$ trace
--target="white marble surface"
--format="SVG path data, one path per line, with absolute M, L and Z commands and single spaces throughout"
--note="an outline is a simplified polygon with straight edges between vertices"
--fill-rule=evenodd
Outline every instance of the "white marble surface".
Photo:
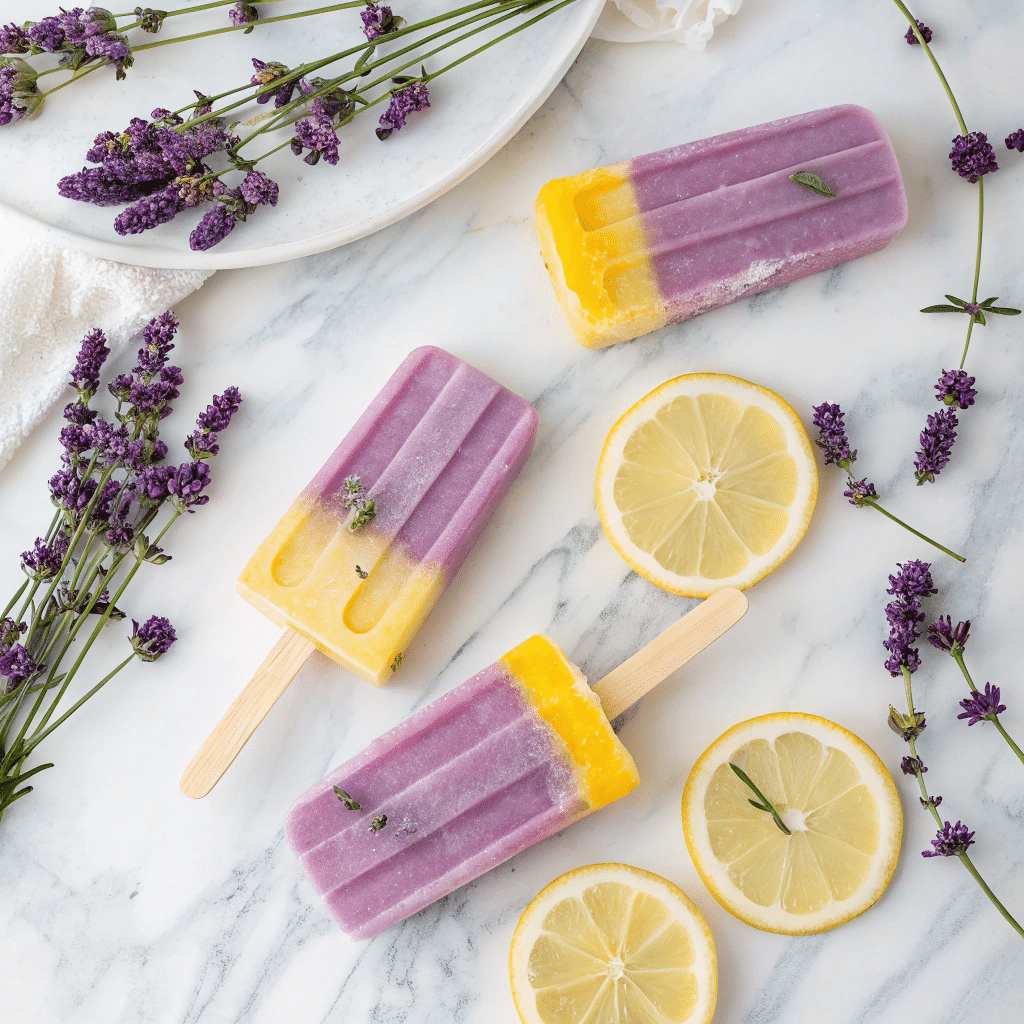
M 3 1020 L 28 1024 L 171 1022 L 462 1024 L 515 1020 L 506 977 L 507 946 L 520 911 L 542 886 L 569 867 L 623 859 L 680 883 L 709 919 L 720 956 L 719 1024 L 817 1021 L 882 1024 L 1014 1020 L 1024 997 L 1023 947 L 956 861 L 921 859 L 934 828 L 897 765 L 905 749 L 884 723 L 901 690 L 882 668 L 886 576 L 899 561 L 932 551 L 872 512 L 847 506 L 835 471 L 823 467 L 818 508 L 806 539 L 784 565 L 749 592 L 750 612 L 728 636 L 646 699 L 621 728 L 644 780 L 635 792 L 369 943 L 350 945 L 317 902 L 281 839 L 286 807 L 314 779 L 424 702 L 451 688 L 532 631 L 549 631 L 593 678 L 629 655 L 690 606 L 630 573 L 603 537 L 592 500 L 592 474 L 604 434 L 624 408 L 669 377 L 697 369 L 736 373 L 780 391 L 806 418 L 822 399 L 843 403 L 861 460 L 894 511 L 968 554 L 966 566 L 936 555 L 937 611 L 975 620 L 969 654 L 976 681 L 1002 684 L 1008 730 L 1024 734 L 1024 700 L 1016 662 L 1024 555 L 1019 322 L 1005 319 L 977 331 L 968 367 L 979 379 L 980 403 L 966 413 L 955 462 L 932 487 L 914 487 L 911 460 L 937 372 L 960 354 L 963 320 L 919 315 L 918 307 L 970 287 L 976 192 L 950 173 L 945 157 L 955 124 L 922 53 L 901 41 L 905 25 L 885 0 L 747 5 L 699 56 L 664 46 L 588 45 L 562 85 L 514 141 L 483 170 L 407 221 L 343 249 L 277 267 L 221 273 L 178 308 L 187 391 L 167 429 L 181 436 L 210 391 L 237 382 L 247 401 L 224 443 L 211 503 L 172 538 L 173 562 L 140 577 L 130 610 L 170 616 L 182 638 L 169 658 L 125 673 L 45 748 L 55 766 L 0 827 L 0 994 Z M 181 769 L 275 638 L 276 630 L 233 594 L 233 579 L 247 556 L 407 350 L 425 341 L 444 345 L 527 396 L 541 413 L 537 452 L 387 688 L 374 690 L 317 657 L 295 682 L 211 797 L 191 804 L 176 789 Z M 534 192 L 546 178 L 688 139 L 843 100 L 869 105 L 891 132 L 909 186 L 911 222 L 887 251 L 599 354 L 578 348 L 563 325 L 538 255 L 531 219 Z M 821 937 L 789 938 L 750 930 L 714 903 L 689 862 L 679 823 L 679 794 L 694 759 L 724 728 L 751 715 L 787 709 L 821 713 L 860 734 L 896 773 L 906 812 L 905 853 L 887 894 L 866 915 Z M 954 718 L 964 686 L 951 660 L 926 647 L 916 685 L 930 724 L 920 746 L 944 809 L 977 829 L 976 866 L 1019 917 L 1024 913 L 1024 769 L 987 726 L 968 729 Z M 968 120 L 998 139 L 1019 125 L 1021 11 L 982 0 L 924 13 Z M 38 429 L 0 476 L 0 591 L 17 582 L 16 557 L 49 514 L 44 481 L 57 462 L 57 415 Z M 1024 164 L 1000 148 L 1004 169 L 990 180 L 983 292 L 1021 303 L 1020 219 Z

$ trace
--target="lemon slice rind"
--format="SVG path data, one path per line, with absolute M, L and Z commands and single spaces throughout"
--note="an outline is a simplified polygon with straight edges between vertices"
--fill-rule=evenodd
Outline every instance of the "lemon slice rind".
M 827 719 L 805 713 L 779 713 L 743 721 L 720 735 L 698 759 L 687 780 L 682 799 L 682 814 L 685 839 L 693 864 L 710 892 L 725 909 L 744 922 L 764 931 L 795 935 L 820 933 L 844 923 L 869 909 L 883 894 L 896 868 L 902 840 L 903 816 L 897 789 L 887 769 L 874 752 L 859 737 Z M 771 865 L 773 857 L 784 856 L 789 841 L 764 812 L 761 828 L 741 853 L 742 841 L 734 837 L 730 852 L 736 860 L 722 861 L 713 850 L 706 817 L 705 796 L 715 771 L 749 743 L 763 739 L 774 747 L 779 738 L 808 733 L 827 747 L 846 755 L 858 769 L 858 781 L 805 816 L 815 830 L 812 858 L 828 867 L 827 860 L 834 852 L 859 864 L 868 856 L 865 876 L 851 892 L 835 892 L 823 908 L 807 913 L 789 913 L 778 900 L 767 907 L 750 899 L 730 876 L 729 867 L 755 870 L 757 865 Z M 842 819 L 836 816 L 836 805 L 845 800 L 852 804 L 859 788 L 867 787 L 877 812 L 878 847 L 871 856 L 857 850 L 858 836 L 855 830 L 843 836 Z M 822 825 L 821 819 L 830 815 L 837 820 Z M 747 830 L 749 818 L 735 824 Z M 798 856 L 808 856 L 802 847 Z
M 713 373 L 693 373 L 669 380 L 634 404 L 612 426 L 601 453 L 596 478 L 596 504 L 606 534 L 618 553 L 633 569 L 659 587 L 682 596 L 705 598 L 722 587 L 745 589 L 771 572 L 792 552 L 807 530 L 817 497 L 817 472 L 812 445 L 795 410 L 774 392 L 735 376 Z M 665 567 L 665 548 L 674 542 L 669 536 L 648 550 L 633 541 L 615 497 L 616 478 L 626 459 L 627 444 L 644 429 L 648 445 L 658 445 L 665 454 L 665 464 L 650 472 L 661 479 L 651 485 L 658 491 L 650 507 L 660 506 L 665 533 L 676 535 L 681 546 L 702 545 L 707 535 L 709 513 L 718 532 L 737 551 L 736 566 L 709 550 L 706 559 L 712 569 L 703 572 L 699 561 L 683 573 Z M 687 506 L 688 498 L 672 504 L 670 482 L 674 474 L 685 488 L 685 479 L 692 475 L 693 461 L 685 446 L 658 427 L 657 414 L 680 396 L 702 400 L 705 417 L 716 414 L 715 400 L 719 395 L 732 402 L 721 402 L 724 423 L 712 425 L 711 437 L 689 437 L 688 443 L 696 446 L 699 458 L 721 463 L 720 485 L 724 494 L 722 504 L 731 516 L 743 505 L 752 518 L 787 517 L 788 521 L 765 551 L 749 535 L 735 529 L 729 517 L 712 501 L 699 501 L 696 508 Z M 777 452 L 753 451 L 751 463 L 735 466 L 729 444 L 739 430 L 739 421 L 733 416 L 732 401 L 766 413 L 782 432 L 784 447 Z M 748 490 L 744 481 L 744 470 L 770 464 L 781 456 L 791 455 L 796 478 L 793 498 L 784 504 Z M 778 532 L 777 521 L 768 532 Z
M 623 971 L 630 999 L 640 1001 L 645 1012 L 636 1018 L 672 1024 L 710 1024 L 717 1000 L 717 963 L 714 941 L 705 919 L 681 889 L 659 875 L 622 863 L 602 863 L 578 868 L 557 878 L 534 898 L 522 915 L 514 933 L 509 954 L 509 971 L 514 1003 L 523 1024 L 590 1024 L 607 1019 L 610 1011 L 623 1021 L 635 1018 L 616 1004 L 604 1002 L 612 974 L 601 975 L 607 960 L 628 948 L 632 951 Z M 634 889 L 626 917 L 617 924 L 614 912 L 583 914 L 576 920 L 574 915 L 593 893 L 610 886 Z M 552 984 L 537 985 L 535 951 L 546 943 L 560 959 L 545 980 Z M 580 935 L 573 939 L 573 929 L 579 929 Z M 650 926 L 649 935 L 640 926 Z

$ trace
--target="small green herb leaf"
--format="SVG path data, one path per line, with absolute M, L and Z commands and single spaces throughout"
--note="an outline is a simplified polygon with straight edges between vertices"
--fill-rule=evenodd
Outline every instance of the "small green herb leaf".
M 979 309 L 974 315 L 974 320 L 984 327 L 986 324 L 986 319 L 983 312 Z
M 333 789 L 338 798 L 348 810 L 361 810 L 361 804 L 355 800 L 352 796 L 338 786 L 334 786 Z
M 368 576 L 368 572 L 364 570 L 357 564 L 355 567 L 355 571 L 358 577 L 365 580 Z
M 760 799 L 760 804 L 752 799 L 748 802 L 756 808 L 767 812 L 771 814 L 778 828 L 787 836 L 792 834 L 790 829 L 786 826 L 777 810 L 764 795 L 745 772 L 735 764 L 729 761 L 729 766 L 737 776 Z
M 960 306 L 943 304 L 938 304 L 923 308 L 920 311 L 924 313 L 950 312 L 955 313 L 962 313 L 966 311 Z
M 1002 315 L 1020 315 L 1021 310 L 1009 307 L 986 307 L 986 312 Z
M 955 296 L 946 293 L 945 298 L 955 305 L 961 308 L 965 308 L 967 306 L 967 302 Z
M 390 667 L 391 667 L 392 672 L 396 672 L 402 663 L 404 659 L 404 654 L 400 652 L 396 654 L 396 655 Z
M 384 828 L 387 823 L 387 816 L 384 814 L 379 814 L 372 819 L 369 829 L 372 832 L 377 832 Z
M 817 175 L 810 172 L 801 171 L 790 175 L 790 179 L 817 194 L 826 197 L 834 197 L 837 195 L 830 185 Z

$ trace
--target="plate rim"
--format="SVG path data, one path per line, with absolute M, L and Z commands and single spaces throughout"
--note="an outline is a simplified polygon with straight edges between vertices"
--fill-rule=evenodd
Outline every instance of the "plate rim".
M 549 97 L 563 78 L 589 38 L 607 0 L 575 0 L 582 7 L 591 6 L 591 10 L 581 21 L 577 35 L 543 80 L 525 96 L 519 108 L 494 134 L 438 179 L 409 198 L 374 217 L 352 222 L 301 239 L 250 249 L 219 253 L 185 251 L 154 245 L 131 246 L 93 237 L 49 223 L 0 201 L 0 213 L 11 216 L 15 224 L 39 232 L 49 240 L 94 257 L 146 268 L 211 271 L 266 266 L 324 252 L 368 236 L 415 213 L 469 177 L 510 141 Z

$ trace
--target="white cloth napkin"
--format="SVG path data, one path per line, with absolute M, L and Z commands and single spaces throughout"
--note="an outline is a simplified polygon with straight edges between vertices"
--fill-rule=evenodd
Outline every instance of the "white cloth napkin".
M 595 38 L 616 42 L 640 42 L 650 40 L 683 42 L 689 50 L 702 50 L 713 35 L 715 27 L 740 10 L 742 0 L 608 0 L 592 34 Z
M 144 269 L 92 257 L 55 245 L 20 219 L 0 209 L 0 238 L 4 241 L 0 272 L 0 469 L 6 464 L 15 448 L 52 403 L 66 394 L 68 402 L 73 396 L 66 388 L 82 337 L 97 326 L 103 329 L 113 354 L 119 353 L 149 320 L 197 289 L 212 273 L 207 271 Z

